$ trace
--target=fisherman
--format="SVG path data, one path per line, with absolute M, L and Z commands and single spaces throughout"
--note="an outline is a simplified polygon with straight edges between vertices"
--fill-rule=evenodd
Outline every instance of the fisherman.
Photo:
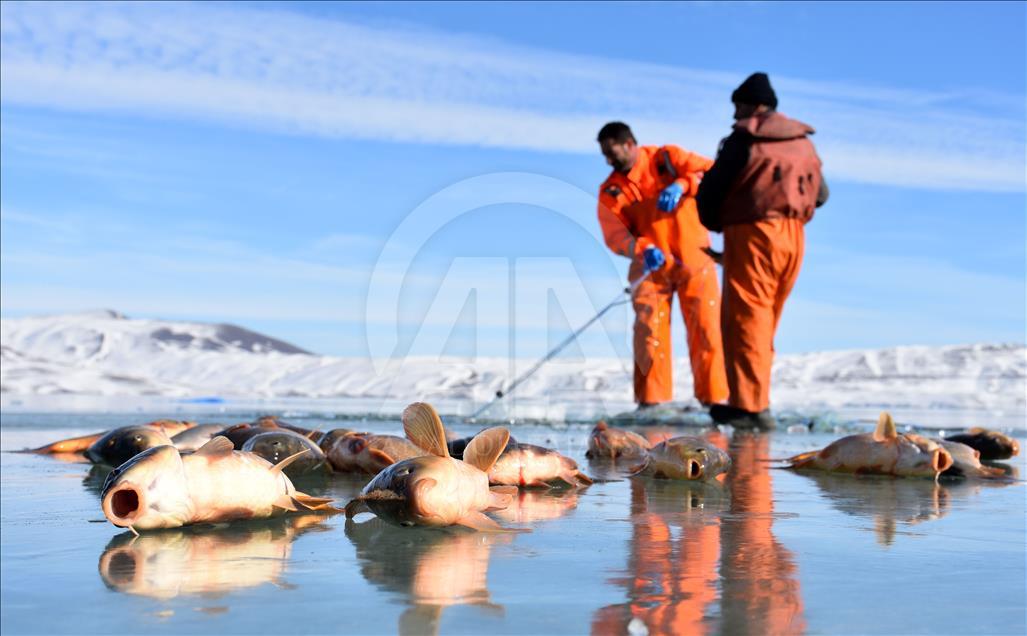
M 614 121 L 602 127 L 597 139 L 607 162 L 613 169 L 599 190 L 598 216 L 607 246 L 615 253 L 632 259 L 628 278 L 635 281 L 648 270 L 652 273 L 641 283 L 633 299 L 636 318 L 634 329 L 634 394 L 640 410 L 672 400 L 672 380 L 670 318 L 672 298 L 677 294 L 686 327 L 695 396 L 705 407 L 726 400 L 728 395 L 720 330 L 720 295 L 715 261 L 711 258 L 709 234 L 699 223 L 694 197 L 704 172 L 712 165 L 711 160 L 673 145 L 640 147 L 628 125 Z
M 730 396 L 727 405 L 713 405 L 709 411 L 714 421 L 739 427 L 770 429 L 776 426 L 769 410 L 769 391 L 774 350 L 773 339 L 786 300 L 798 276 L 804 252 L 804 226 L 828 197 L 828 189 L 822 177 L 820 160 L 808 136 L 815 132 L 810 126 L 777 113 L 777 98 L 766 73 L 753 73 L 730 96 L 735 107 L 733 132 L 722 141 L 716 161 L 706 174 L 696 196 L 702 225 L 715 232 L 724 232 L 724 298 L 721 310 L 721 323 Z

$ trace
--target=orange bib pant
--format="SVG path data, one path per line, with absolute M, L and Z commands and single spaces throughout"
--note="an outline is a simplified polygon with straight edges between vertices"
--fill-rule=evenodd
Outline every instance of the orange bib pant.
M 768 408 L 772 364 L 774 355 L 774 337 L 784 304 L 798 278 L 804 251 L 804 224 L 800 219 L 772 218 L 751 223 L 732 224 L 724 228 L 724 276 L 723 307 L 721 326 L 725 355 L 727 378 L 730 391 L 729 405 L 752 412 L 758 412 Z

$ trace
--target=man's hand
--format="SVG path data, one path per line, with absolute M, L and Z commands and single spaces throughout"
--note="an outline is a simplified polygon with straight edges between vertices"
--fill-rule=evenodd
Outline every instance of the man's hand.
M 662 251 L 658 247 L 650 246 L 644 250 L 643 257 L 645 263 L 646 269 L 651 272 L 657 271 L 663 267 L 666 262 L 666 259 Z
M 657 206 L 660 211 L 667 212 L 672 212 L 677 206 L 684 192 L 683 188 L 680 183 L 674 182 L 663 190 L 659 196 Z

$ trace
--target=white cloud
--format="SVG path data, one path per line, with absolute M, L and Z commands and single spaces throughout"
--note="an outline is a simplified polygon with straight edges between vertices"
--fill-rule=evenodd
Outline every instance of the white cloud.
M 595 129 L 608 118 L 628 119 L 644 139 L 672 140 L 710 154 L 730 123 L 727 96 L 741 78 L 729 74 L 520 48 L 498 42 L 402 28 L 375 28 L 275 11 L 224 6 L 164 4 L 2 4 L 3 103 L 83 111 L 111 111 L 162 117 L 183 117 L 299 134 L 423 143 L 472 145 L 593 154 Z M 829 178 L 871 183 L 945 189 L 1024 191 L 1024 130 L 1022 100 L 1008 95 L 965 96 L 774 77 L 789 114 L 813 122 Z M 984 103 L 1005 108 L 1006 117 L 966 115 L 967 110 Z

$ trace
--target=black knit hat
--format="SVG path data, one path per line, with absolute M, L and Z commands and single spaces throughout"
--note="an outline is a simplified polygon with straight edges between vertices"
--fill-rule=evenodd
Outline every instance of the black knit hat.
M 749 76 L 731 95 L 732 102 L 756 105 L 766 105 L 775 110 L 778 103 L 777 98 L 766 73 L 758 72 Z

